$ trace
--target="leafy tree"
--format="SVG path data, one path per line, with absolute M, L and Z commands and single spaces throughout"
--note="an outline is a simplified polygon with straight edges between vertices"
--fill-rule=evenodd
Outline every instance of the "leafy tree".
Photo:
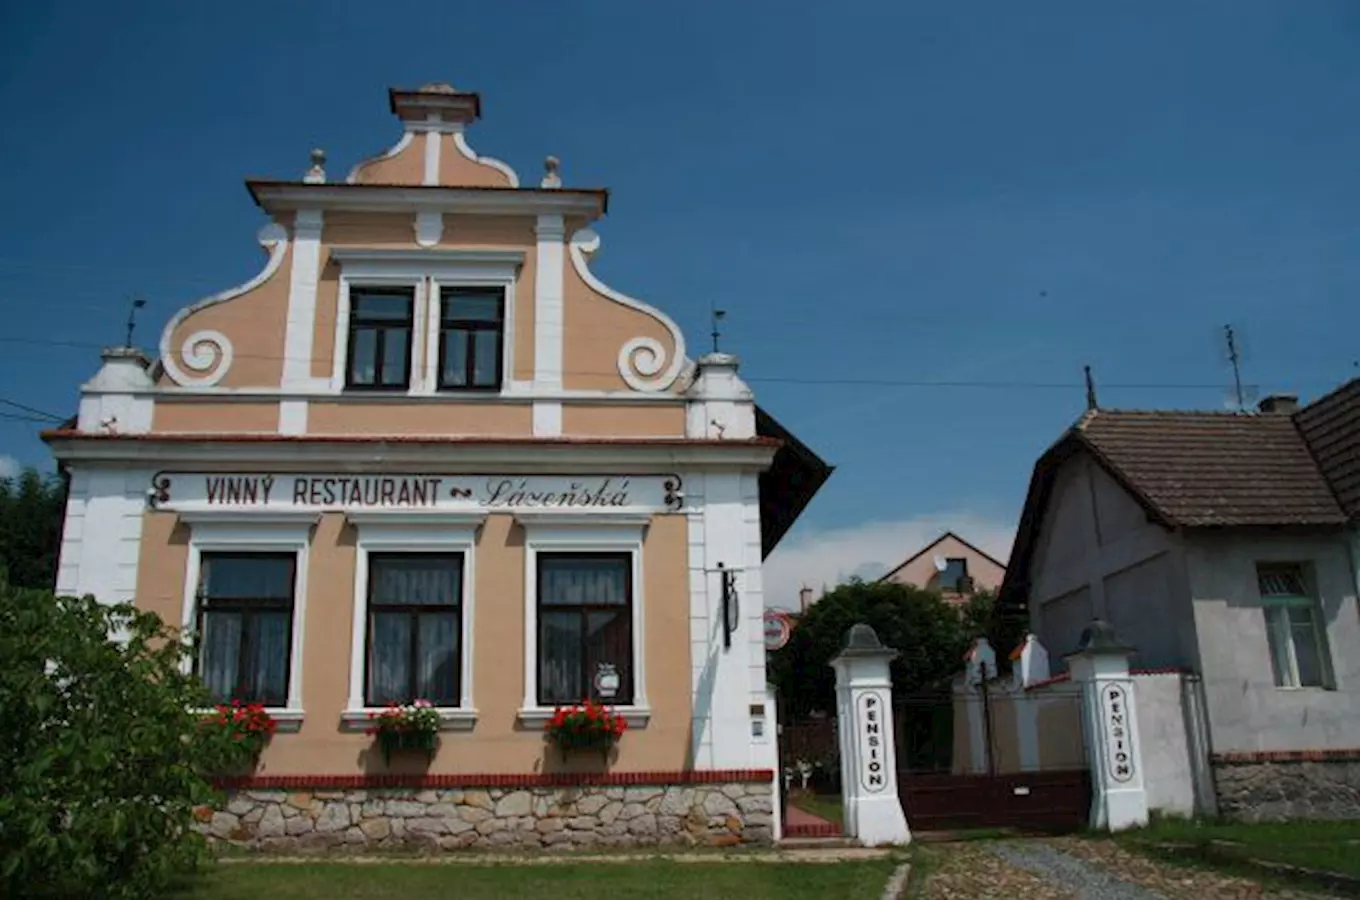
M 891 665 L 894 695 L 901 696 L 948 679 L 962 670 L 962 658 L 969 639 L 960 616 L 937 593 L 890 582 L 865 582 L 855 579 L 822 596 L 799 621 L 785 647 L 771 655 L 769 674 L 794 716 L 817 710 L 832 711 L 835 707 L 835 676 L 828 663 L 840 651 L 846 633 L 852 625 L 863 622 L 873 627 L 884 644 L 900 652 Z
M 28 468 L 14 478 L 0 478 L 0 571 L 7 571 L 10 583 L 16 586 L 51 590 L 55 587 L 57 567 L 67 490 L 64 478 L 56 475 L 43 476 L 36 469 Z
M 1028 630 L 1028 616 L 1004 610 L 997 606 L 997 595 L 995 591 L 983 590 L 973 594 L 962 609 L 963 623 L 966 634 L 970 640 L 984 635 L 997 654 L 999 667 L 1004 673 L 1008 668 L 1008 655 L 1020 644 Z
M 10 586 L 0 578 L 0 807 L 0 896 L 41 898 L 83 897 L 128 900 L 157 896 L 201 858 L 203 840 L 191 830 L 195 807 L 215 799 L 203 772 L 218 770 L 217 745 L 196 739 L 200 720 L 191 710 L 207 706 L 207 696 L 198 680 L 180 669 L 186 649 L 156 616 L 126 605 L 106 607 L 92 598 L 55 597 L 51 592 Z

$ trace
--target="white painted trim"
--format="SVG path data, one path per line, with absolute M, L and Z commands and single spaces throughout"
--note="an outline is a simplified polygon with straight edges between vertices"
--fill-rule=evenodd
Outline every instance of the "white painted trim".
M 180 521 L 191 525 L 182 604 L 182 625 L 184 633 L 192 633 L 197 616 L 197 593 L 203 553 L 255 551 L 265 553 L 294 552 L 295 560 L 292 636 L 290 651 L 288 699 L 286 707 L 277 710 L 278 714 L 290 713 L 300 723 L 303 712 L 303 668 L 308 576 L 308 561 L 312 527 L 319 517 L 314 513 L 304 515 L 278 515 L 245 517 L 240 515 L 180 515 Z M 186 659 L 183 664 L 185 672 L 192 671 L 192 662 Z M 271 715 L 276 715 L 276 709 L 269 709 Z
M 537 612 L 538 556 L 540 552 L 625 552 L 631 555 L 633 672 L 633 701 L 631 705 L 616 707 L 617 712 L 634 715 L 640 728 L 650 716 L 647 691 L 643 542 L 644 523 L 619 519 L 607 524 L 598 514 L 588 523 L 575 521 L 576 517 L 562 519 L 532 516 L 515 516 L 525 529 L 525 591 L 524 696 L 518 715 L 520 722 L 527 727 L 539 720 L 545 712 L 549 718 L 554 710 L 539 705 L 537 701 Z
M 564 336 L 565 332 L 564 273 L 565 268 L 564 221 L 561 215 L 544 215 L 538 217 L 535 228 L 536 240 L 536 263 L 534 307 L 535 337 L 535 354 L 534 389 L 561 389 L 563 384 Z
M 498 159 L 478 155 L 467 143 L 464 131 L 461 127 L 449 131 L 454 146 L 460 154 L 474 163 L 488 167 L 499 172 L 506 177 L 510 188 L 520 188 L 520 181 L 518 175 L 509 165 Z
M 631 390 L 537 390 L 531 381 L 513 379 L 503 394 L 440 395 L 440 399 L 459 402 L 489 402 L 493 403 L 547 401 L 606 401 L 654 406 L 671 405 L 683 406 L 690 404 L 690 399 L 680 394 L 640 394 Z M 158 402 L 185 402 L 198 397 L 208 397 L 222 401 L 250 402 L 260 400 L 327 398 L 331 400 L 342 400 L 355 392 L 338 397 L 330 389 L 330 378 L 314 379 L 311 386 L 294 390 L 270 386 L 252 387 L 199 387 L 134 389 L 122 392 L 129 396 L 156 398 Z M 374 392 L 372 396 L 363 398 L 365 403 L 375 400 L 404 401 L 409 398 L 385 392 Z
M 350 186 L 337 184 L 313 185 L 293 183 L 256 183 L 252 185 L 262 209 L 271 214 L 303 207 L 316 209 L 382 212 L 410 212 L 421 209 L 439 210 L 448 213 L 508 215 L 558 214 L 594 218 L 600 216 L 604 198 L 596 192 L 566 189 L 508 188 L 493 190 L 462 187 L 390 186 L 371 186 L 359 191 Z
M 279 421 L 278 430 L 281 435 L 305 435 L 307 431 L 308 411 L 308 404 L 306 400 L 284 399 L 279 402 Z
M 272 222 L 262 227 L 257 234 L 257 241 L 269 251 L 269 258 L 263 269 L 249 281 L 206 298 L 180 310 L 166 324 L 160 339 L 160 362 L 173 381 L 183 386 L 213 386 L 225 376 L 233 360 L 233 344 L 227 336 L 215 330 L 201 330 L 190 335 L 179 349 L 185 369 L 181 367 L 171 346 L 171 338 L 175 330 L 193 314 L 250 292 L 269 280 L 280 269 L 288 247 L 288 232 L 279 224 Z M 185 368 L 194 372 L 207 374 L 190 375 Z
M 441 718 L 440 731 L 471 731 L 475 726 L 479 714 L 478 710 L 450 707 L 439 707 L 435 709 Z M 371 714 L 381 713 L 383 708 L 376 707 L 347 708 L 341 712 L 341 722 L 343 730 L 351 732 L 364 731 L 372 725 Z
M 298 210 L 293 227 L 293 251 L 285 332 L 282 386 L 290 388 L 308 385 L 312 380 L 311 373 L 320 264 L 320 243 L 324 221 L 323 214 L 317 210 Z
M 460 615 L 460 697 L 458 709 L 465 714 L 448 718 L 449 727 L 472 727 L 477 713 L 473 705 L 473 693 L 476 578 L 475 557 L 476 535 L 485 515 L 449 514 L 384 514 L 377 511 L 347 512 L 347 520 L 356 526 L 357 535 L 352 604 L 351 650 L 347 712 L 365 717 L 368 710 L 364 700 L 369 558 L 371 553 L 458 553 L 462 555 Z M 445 711 L 453 708 L 441 708 L 441 718 Z
M 534 400 L 532 407 L 532 428 L 534 437 L 557 437 L 562 435 L 562 404 L 559 402 Z
M 430 251 L 419 250 L 355 248 L 333 249 L 330 257 L 357 275 L 382 275 L 413 272 L 429 274 L 440 273 L 452 277 L 464 274 L 470 275 L 503 274 L 506 269 L 517 269 L 525 261 L 525 252 L 518 250 L 447 249 Z
M 425 132 L 425 145 L 423 179 L 423 184 L 431 186 L 439 185 L 442 135 L 438 129 L 432 129 Z M 437 113 L 430 116 L 434 121 L 438 120 Z
M 417 244 L 422 247 L 427 248 L 436 246 L 442 238 L 444 227 L 444 218 L 442 213 L 438 211 L 422 211 L 417 212 L 415 216 L 414 228 Z
M 644 302 L 611 289 L 591 273 L 586 257 L 598 251 L 600 244 L 599 236 L 590 228 L 582 228 L 572 235 L 569 250 L 572 263 L 578 276 L 595 292 L 619 304 L 643 313 L 657 320 L 669 331 L 674 343 L 674 352 L 668 366 L 664 347 L 653 338 L 642 336 L 632 338 L 621 347 L 617 363 L 620 374 L 628 385 L 636 391 L 649 393 L 665 391 L 673 384 L 687 365 L 684 337 L 677 324 L 664 313 Z
M 431 275 L 430 309 L 431 351 L 427 358 L 428 392 L 443 397 L 461 396 L 465 394 L 479 394 L 495 399 L 502 397 L 511 383 L 514 369 L 515 353 L 516 288 L 518 268 L 497 273 L 448 275 L 436 274 Z M 439 390 L 438 385 L 438 355 L 439 325 L 442 319 L 442 287 L 469 287 L 473 286 L 501 287 L 504 294 L 502 333 L 501 372 L 501 391 L 461 391 L 457 389 Z
M 403 134 L 399 141 L 389 149 L 378 155 L 361 160 L 351 169 L 345 180 L 345 184 L 357 184 L 361 170 L 373 164 L 395 157 L 406 149 L 414 139 L 414 131 L 408 129 Z
M 526 729 L 539 730 L 544 729 L 555 713 L 554 708 L 532 707 L 517 710 L 517 722 Z M 649 724 L 652 714 L 652 708 L 634 705 L 630 706 L 611 707 L 615 713 L 622 715 L 630 728 L 644 728 Z
M 544 529 L 577 526 L 592 528 L 618 528 L 642 530 L 651 523 L 652 513 L 597 511 L 588 512 L 568 510 L 538 509 L 519 509 L 513 513 L 516 522 L 525 528 Z M 549 541 L 564 540 L 570 542 L 579 542 L 583 532 L 572 531 L 561 534 L 555 532 L 543 531 L 539 539 Z
M 518 474 L 541 474 L 545 468 L 582 474 L 617 473 L 620 469 L 661 474 L 707 467 L 758 472 L 768 467 L 776 450 L 773 446 L 734 442 L 687 445 L 681 442 L 584 443 L 544 440 L 530 443 L 486 441 L 463 442 L 434 434 L 426 440 L 374 441 L 330 441 L 323 439 L 227 442 L 205 435 L 201 440 L 177 441 L 151 438 L 95 440 L 51 438 L 48 444 L 59 461 L 139 466 L 152 456 L 166 467 L 195 463 L 238 464 L 254 462 L 313 467 L 356 465 L 367 471 L 401 471 L 404 467 L 432 466 L 451 473 L 493 471 Z

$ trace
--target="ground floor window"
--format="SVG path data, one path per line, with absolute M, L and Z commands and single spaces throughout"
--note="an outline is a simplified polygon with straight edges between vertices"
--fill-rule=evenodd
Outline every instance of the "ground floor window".
M 452 707 L 459 706 L 461 660 L 462 554 L 390 554 L 370 554 L 369 567 L 365 704 L 371 706 L 427 700 L 437 706 Z
M 1327 680 L 1327 655 L 1317 600 L 1309 588 L 1303 568 L 1297 565 L 1263 565 L 1258 567 L 1258 584 L 1264 608 L 1267 635 L 1275 684 L 1282 687 L 1325 687 Z
M 200 641 L 197 662 L 198 672 L 215 702 L 242 701 L 280 707 L 288 702 L 296 562 L 296 554 L 204 553 L 201 559 L 197 604 Z
M 537 578 L 538 634 L 537 646 L 538 702 L 542 707 L 582 702 L 591 699 L 618 705 L 632 705 L 634 695 L 632 606 L 633 596 L 631 553 L 539 553 Z M 612 697 L 606 694 L 615 679 L 618 685 Z M 606 685 L 604 694 L 598 686 Z

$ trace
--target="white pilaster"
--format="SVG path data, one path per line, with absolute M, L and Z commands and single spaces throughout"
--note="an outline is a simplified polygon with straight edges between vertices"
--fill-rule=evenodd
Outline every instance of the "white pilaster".
M 698 511 L 690 520 L 691 637 L 693 684 L 693 748 L 696 768 L 751 768 L 754 754 L 751 733 L 751 704 L 764 701 L 765 683 L 752 684 L 752 640 L 764 633 L 753 629 L 763 611 L 757 606 L 754 618 L 750 604 L 760 604 L 758 566 L 751 566 L 746 555 L 746 499 L 741 471 L 687 474 L 685 481 L 686 500 Z M 739 607 L 729 645 L 724 632 L 722 574 L 719 564 L 734 574 L 736 599 Z
M 539 215 L 535 230 L 537 238 L 536 253 L 534 310 L 534 326 L 535 342 L 533 387 L 535 391 L 561 391 L 563 384 L 564 331 L 564 289 L 565 241 L 564 222 L 562 215 Z M 562 434 L 561 403 L 534 403 L 534 435 L 540 437 L 554 437 Z
M 439 179 L 442 145 L 442 135 L 438 125 L 441 117 L 437 114 L 430 114 L 429 121 L 435 127 L 431 127 L 425 133 L 425 145 L 423 179 L 423 184 L 427 186 L 435 186 L 439 185 Z
M 1067 656 L 1072 679 L 1081 685 L 1083 708 L 1083 726 L 1087 733 L 1086 749 L 1094 789 L 1089 824 L 1092 829 L 1116 831 L 1147 825 L 1149 819 L 1134 691 L 1128 663 L 1133 648 L 1120 643 L 1109 623 L 1096 619 L 1084 631 L 1077 651 Z
M 836 673 L 841 751 L 842 780 L 847 833 L 867 846 L 909 844 L 911 837 L 898 793 L 891 684 L 889 664 L 898 653 L 883 646 L 871 626 L 859 624 L 852 627 L 846 637 L 844 648 L 830 663 Z
M 746 440 L 756 437 L 753 394 L 737 374 L 740 362 L 736 356 L 722 353 L 710 353 L 700 358 L 697 365 L 697 374 L 686 394 L 690 401 L 687 410 L 686 436 L 692 438 Z
M 57 592 L 64 595 L 93 595 L 99 602 L 112 605 L 135 600 L 143 519 L 152 473 L 144 470 L 72 468 L 58 567 Z
M 320 244 L 324 214 L 319 210 L 299 210 L 293 226 L 292 264 L 285 336 L 282 387 L 286 390 L 306 389 L 314 383 L 311 373 L 320 262 Z

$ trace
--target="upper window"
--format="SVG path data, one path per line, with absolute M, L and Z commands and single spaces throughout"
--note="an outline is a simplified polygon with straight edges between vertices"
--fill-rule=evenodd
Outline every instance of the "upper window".
M 1302 567 L 1295 565 L 1260 565 L 1257 570 L 1259 591 L 1264 607 L 1267 635 L 1275 684 L 1282 687 L 1325 687 L 1327 669 L 1325 640 L 1316 599 L 1310 591 Z
M 948 558 L 946 562 L 946 568 L 939 574 L 938 584 L 941 591 L 963 592 L 969 583 L 967 560 L 963 558 Z
M 212 553 L 202 555 L 197 600 L 198 629 L 201 641 L 198 654 L 198 672 L 215 702 L 243 701 L 279 707 L 287 705 L 290 668 L 296 557 L 293 553 L 271 554 Z
M 499 287 L 452 287 L 441 289 L 441 314 L 438 385 L 440 389 L 496 390 L 501 386 L 504 328 L 504 289 Z
M 372 706 L 428 700 L 436 706 L 455 707 L 460 703 L 462 564 L 462 554 L 373 554 L 369 555 L 368 632 L 365 703 Z
M 632 558 L 630 553 L 592 553 L 584 554 L 538 553 L 537 593 L 538 611 L 538 703 L 543 707 L 594 700 L 629 706 L 634 698 L 632 611 Z
M 351 303 L 348 368 L 346 384 L 348 388 L 366 390 L 405 390 L 409 386 L 411 359 L 414 295 L 414 288 L 356 288 L 351 289 Z

